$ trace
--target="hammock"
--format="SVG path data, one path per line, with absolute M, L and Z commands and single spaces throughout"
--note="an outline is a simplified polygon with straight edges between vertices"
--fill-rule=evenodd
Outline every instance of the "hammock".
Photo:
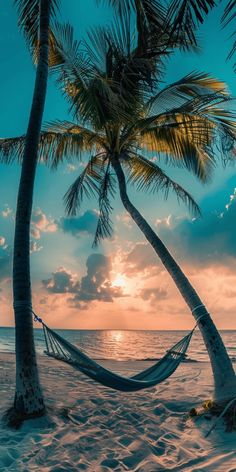
M 122 376 L 104 367 L 96 362 L 78 348 L 66 340 L 53 330 L 48 327 L 34 312 L 35 320 L 42 323 L 46 347 L 45 353 L 49 356 L 69 364 L 87 376 L 105 386 L 116 390 L 128 392 L 136 391 L 152 387 L 162 382 L 172 375 L 184 358 L 195 328 L 190 333 L 185 336 L 170 349 L 166 353 L 163 358 L 150 367 L 131 377 Z

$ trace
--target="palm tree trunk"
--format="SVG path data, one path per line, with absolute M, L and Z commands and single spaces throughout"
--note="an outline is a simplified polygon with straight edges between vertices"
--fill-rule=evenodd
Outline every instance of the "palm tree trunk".
M 42 415 L 45 410 L 44 402 L 39 380 L 34 342 L 31 303 L 30 251 L 30 227 L 33 199 L 33 193 L 38 154 L 38 146 L 47 88 L 48 68 L 48 55 L 50 8 L 50 0 L 40 0 L 39 60 L 37 67 L 33 98 L 26 137 L 17 204 L 14 246 L 13 273 L 13 285 L 16 338 L 16 385 L 14 405 L 14 411 L 23 417 L 30 417 Z
M 125 208 L 151 245 L 174 281 L 177 287 L 191 311 L 198 324 L 200 330 L 210 358 L 214 379 L 214 397 L 216 401 L 236 396 L 236 376 L 232 364 L 220 335 L 210 315 L 207 311 L 202 301 L 179 266 L 163 243 L 129 199 L 127 194 L 125 176 L 122 168 L 117 158 L 113 163 L 113 167 L 116 173 L 119 185 L 120 197 Z

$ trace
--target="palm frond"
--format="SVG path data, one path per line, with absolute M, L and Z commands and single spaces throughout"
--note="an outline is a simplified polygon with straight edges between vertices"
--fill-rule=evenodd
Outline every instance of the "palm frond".
M 57 168 L 58 164 L 64 161 L 64 159 L 69 160 L 74 156 L 78 158 L 82 153 L 87 151 L 90 152 L 96 151 L 97 152 L 105 149 L 106 145 L 105 140 L 105 136 L 82 126 L 80 126 L 72 122 L 62 121 L 57 120 L 44 125 L 43 130 L 41 134 L 39 150 L 44 161 L 50 164 L 52 168 Z
M 172 163 L 185 167 L 189 170 L 193 171 L 197 177 L 204 181 L 211 177 L 211 173 L 216 159 L 213 144 L 220 140 L 223 154 L 225 159 L 227 155 L 232 158 L 232 151 L 236 138 L 236 118 L 235 114 L 226 108 L 230 98 L 222 96 L 222 94 L 212 94 L 196 97 L 187 101 L 180 107 L 158 115 L 149 117 L 141 120 L 136 123 L 137 131 L 139 127 L 139 135 L 135 136 L 140 146 L 159 154 L 164 153 L 168 162 L 170 159 Z
M 79 49 L 79 43 L 74 39 L 73 32 L 73 28 L 69 25 L 63 25 L 57 24 L 53 30 L 53 48 L 50 54 L 50 63 L 52 68 L 58 75 L 58 82 L 70 104 L 70 111 L 84 123 L 90 123 L 96 130 L 102 128 L 107 121 L 117 121 L 122 112 L 121 102 L 122 98 L 117 96 L 114 90 L 114 79 L 106 75 L 105 66 L 101 64 L 99 69 L 98 49 L 102 48 L 102 54 L 107 58 L 109 43 L 106 29 L 97 28 L 96 35 L 91 33 L 94 41 L 94 48 L 89 43 L 85 43 L 83 51 Z
M 157 33 L 159 28 L 163 25 L 163 22 L 166 17 L 166 8 L 161 1 L 154 0 L 97 0 L 97 4 L 103 3 L 108 4 L 113 7 L 119 17 L 122 18 L 132 15 L 132 11 L 135 12 L 137 20 L 137 30 L 140 37 L 140 44 L 142 40 L 144 45 L 147 38 L 147 34 L 152 33 Z
M 142 134 L 142 142 L 144 147 L 152 151 L 156 152 L 158 156 L 164 155 L 167 163 L 169 162 L 180 167 L 184 167 L 188 170 L 193 172 L 202 182 L 206 182 L 211 178 L 212 172 L 215 166 L 215 157 L 210 145 L 212 140 L 212 129 L 206 121 L 191 118 L 186 126 L 187 119 L 182 117 L 182 121 L 174 126 L 163 125 L 159 128 L 153 128 Z
M 145 90 L 144 84 L 147 84 L 150 89 L 151 74 L 152 68 L 149 58 L 137 55 L 136 50 L 136 33 L 131 31 L 130 22 L 129 17 L 122 18 L 118 21 L 116 18 L 108 28 L 95 28 L 90 31 L 88 35 L 88 41 L 86 41 L 86 51 L 88 55 L 88 59 L 93 63 L 97 76 L 99 70 L 99 75 L 105 78 L 114 95 L 109 97 L 109 102 L 113 108 L 115 107 L 119 109 L 119 116 L 123 119 L 132 112 L 131 107 L 137 105 L 140 92 Z
M 88 111 L 85 114 L 84 121 L 94 112 L 93 107 L 93 102 L 89 92 L 89 79 L 94 76 L 91 66 L 88 60 L 79 48 L 80 44 L 74 37 L 74 32 L 73 27 L 69 24 L 63 24 L 55 23 L 51 32 L 51 43 L 49 58 L 50 69 L 58 75 L 57 82 L 66 97 L 69 101 L 71 107 L 70 111 L 74 111 L 77 116 L 80 110 L 83 117 L 83 111 Z
M 128 172 L 129 182 L 134 184 L 140 190 L 148 191 L 154 193 L 161 191 L 164 192 L 164 196 L 167 200 L 170 189 L 175 192 L 177 199 L 184 202 L 195 215 L 200 214 L 200 210 L 197 204 L 191 195 L 181 186 L 166 175 L 158 165 L 139 154 L 132 153 L 129 159 L 124 161 L 124 164 Z
M 6 164 L 10 164 L 13 162 L 17 161 L 21 163 L 23 158 L 25 141 L 25 135 L 21 135 L 23 136 L 8 138 L 1 138 L 0 141 L 0 162 Z
M 104 167 L 105 163 L 106 155 L 107 154 L 102 153 L 92 156 L 83 171 L 75 181 L 70 187 L 66 193 L 64 199 L 66 211 L 68 215 L 75 215 L 79 209 L 83 200 L 84 196 L 88 198 L 95 197 L 99 196 L 100 192 L 100 186 Z
M 211 93 L 209 94 L 205 94 L 201 96 L 197 96 L 184 102 L 181 106 L 171 109 L 165 113 L 161 113 L 154 115 L 152 115 L 138 121 L 137 124 L 141 132 L 149 129 L 147 127 L 158 126 L 166 124 L 175 126 L 176 122 L 179 127 L 179 120 L 183 127 L 184 123 L 182 123 L 182 117 L 186 117 L 185 124 L 188 124 L 189 120 L 191 121 L 191 117 L 197 117 L 196 119 L 200 121 L 201 119 L 207 120 L 216 126 L 224 126 L 224 128 L 230 132 L 235 133 L 236 119 L 236 114 L 228 109 L 228 104 L 232 102 L 232 98 L 228 95 L 220 93 Z
M 224 10 L 221 21 L 223 24 L 223 26 L 227 26 L 236 16 L 236 0 L 229 0 Z
M 18 13 L 18 21 L 20 29 L 22 30 L 30 47 L 33 48 L 37 42 L 38 38 L 39 27 L 40 17 L 40 0 L 14 0 Z M 59 7 L 60 0 L 50 0 L 50 16 L 54 18 Z
M 61 73 L 65 69 L 67 73 L 67 78 L 72 82 L 79 77 L 85 77 L 89 70 L 89 66 L 86 62 L 85 57 L 80 50 L 80 46 L 81 42 L 74 39 L 74 30 L 72 26 L 68 23 L 62 24 L 55 21 L 50 31 L 50 40 L 49 63 L 52 71 Z
M 57 168 L 57 166 L 65 160 L 69 160 L 74 157 L 80 157 L 83 152 L 103 151 L 106 147 L 106 139 L 105 135 L 100 134 L 71 122 L 59 120 L 45 124 L 41 133 L 40 138 L 38 157 L 39 160 L 45 162 L 53 168 Z M 25 135 L 19 137 L 5 138 L 0 138 L 0 162 L 8 164 L 17 161 L 21 163 L 23 158 Z
M 154 55 L 156 60 L 161 50 L 166 52 L 167 44 L 167 38 L 168 40 L 168 47 L 175 44 L 176 47 L 176 39 L 174 44 L 172 39 L 171 39 L 167 32 L 166 23 L 167 9 L 163 2 L 156 0 L 97 0 L 97 3 L 106 3 L 112 6 L 115 10 L 119 19 L 130 18 L 134 13 L 136 17 L 136 28 L 137 32 L 136 41 L 136 53 L 138 57 L 143 54 L 150 59 Z M 162 49 L 159 48 L 161 44 Z
M 235 42 L 234 40 L 233 45 L 227 57 L 227 60 L 233 59 L 232 58 L 236 52 L 236 40 Z M 236 63 L 234 63 L 234 72 L 236 72 Z
M 93 247 L 97 247 L 97 246 L 101 240 L 112 236 L 113 231 L 113 227 L 111 219 L 110 214 L 113 209 L 110 202 L 110 198 L 114 197 L 115 189 L 115 180 L 110 171 L 110 163 L 109 161 L 101 182 L 99 190 L 99 216 L 93 244 Z
M 137 20 L 136 22 L 138 34 L 138 42 L 137 49 L 138 53 L 145 53 L 150 51 L 151 42 L 154 43 L 156 48 L 158 38 L 163 35 L 164 26 L 167 13 L 166 7 L 163 4 L 163 3 L 156 0 L 134 0 Z
M 88 56 L 95 67 L 100 71 L 105 69 L 107 58 L 107 53 L 112 52 L 120 56 L 127 61 L 131 53 L 136 47 L 137 34 L 133 27 L 131 27 L 130 19 L 128 15 L 121 16 L 123 17 L 113 19 L 109 26 L 103 27 L 95 27 L 90 29 L 87 35 L 88 39 L 84 42 Z
M 160 111 L 179 106 L 191 98 L 197 97 L 201 97 L 206 94 L 208 95 L 212 92 L 213 94 L 218 93 L 227 96 L 228 92 L 226 84 L 220 80 L 210 76 L 208 73 L 193 71 L 177 81 L 168 85 L 157 93 L 156 95 L 153 95 L 147 103 L 147 108 L 149 106 L 150 112 L 154 109 Z
M 128 118 L 139 110 L 140 106 L 140 98 L 149 93 L 152 85 L 154 69 L 152 62 L 149 57 L 137 53 L 136 46 L 136 35 L 131 31 L 129 20 L 114 21 L 107 32 L 106 38 L 109 48 L 107 48 L 106 63 L 109 67 L 106 71 L 107 75 L 110 68 L 110 77 L 112 80 L 112 88 L 118 97 L 118 107 L 121 120 Z
M 217 3 L 213 0 L 172 0 L 168 8 L 167 16 L 166 21 L 167 29 L 170 33 L 170 36 L 174 35 L 177 38 L 181 39 L 183 46 L 185 43 L 186 49 L 192 44 L 197 45 L 196 30 L 198 25 L 203 23 L 205 17 L 209 12 Z

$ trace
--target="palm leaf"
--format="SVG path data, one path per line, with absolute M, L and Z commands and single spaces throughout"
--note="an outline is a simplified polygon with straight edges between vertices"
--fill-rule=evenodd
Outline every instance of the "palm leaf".
M 170 36 L 174 34 L 176 38 L 180 38 L 187 48 L 189 47 L 189 44 L 197 44 L 197 40 L 195 32 L 199 24 L 203 23 L 205 17 L 209 12 L 217 3 L 213 0 L 172 0 L 170 4 L 168 9 L 166 22 L 167 28 L 170 32 Z
M 236 119 L 236 114 L 227 108 L 232 99 L 230 96 L 223 93 L 211 93 L 209 94 L 205 94 L 201 96 L 197 96 L 184 102 L 181 106 L 171 109 L 165 113 L 161 113 L 154 115 L 152 115 L 138 121 L 136 125 L 137 128 L 144 132 L 150 127 L 155 126 L 160 126 L 166 123 L 166 124 L 175 126 L 176 121 L 179 127 L 179 118 L 177 117 L 186 117 L 185 123 L 181 118 L 181 126 L 187 125 L 190 119 L 191 122 L 191 116 L 195 119 L 200 120 L 201 119 L 209 121 L 209 126 L 215 125 L 216 126 L 223 126 L 230 132 L 235 133 Z
M 134 0 L 135 7 L 137 20 L 136 22 L 138 34 L 138 41 L 137 50 L 138 54 L 143 53 L 150 51 L 151 44 L 155 43 L 156 48 L 158 38 L 163 35 L 165 20 L 167 13 L 166 7 L 160 2 L 156 0 Z
M 227 4 L 224 10 L 221 20 L 224 26 L 228 25 L 236 16 L 236 0 L 230 0 Z
M 55 21 L 50 31 L 50 40 L 49 63 L 52 71 L 61 74 L 60 81 L 66 80 L 73 84 L 77 80 L 85 81 L 90 75 L 91 65 L 87 60 L 84 53 L 81 49 L 81 41 L 74 39 L 74 28 L 68 23 L 62 24 Z
M 187 101 L 180 107 L 158 115 L 148 117 L 137 122 L 135 127 L 139 128 L 139 136 L 137 135 L 136 139 L 142 147 L 159 153 L 164 153 L 168 161 L 170 158 L 172 163 L 176 163 L 181 166 L 183 165 L 188 169 L 194 172 L 201 180 L 206 181 L 214 166 L 215 158 L 215 152 L 212 146 L 220 138 L 223 153 L 232 157 L 232 149 L 234 145 L 236 136 L 236 127 L 235 114 L 225 108 L 230 99 L 219 94 L 211 94 L 197 97 Z
M 30 47 L 33 48 L 37 42 L 38 38 L 39 27 L 40 15 L 40 0 L 13 0 L 17 8 L 18 14 L 18 21 L 20 28 L 23 32 Z M 59 6 L 60 0 L 50 0 L 50 16 L 53 17 L 55 16 Z
M 146 148 L 156 152 L 159 156 L 164 154 L 167 164 L 170 160 L 171 164 L 186 168 L 194 173 L 201 181 L 205 182 L 210 179 L 215 163 L 214 154 L 210 146 L 212 139 L 212 129 L 208 126 L 208 123 L 190 120 L 192 121 L 186 126 L 184 122 L 174 127 L 166 125 L 151 129 L 142 135 L 142 140 L 143 144 Z
M 160 167 L 153 162 L 147 159 L 143 156 L 139 154 L 132 153 L 132 157 L 128 160 L 124 161 L 124 164 L 128 171 L 129 178 L 129 182 L 130 182 L 136 185 L 138 190 L 142 190 L 147 191 L 154 193 L 161 191 L 163 191 L 166 199 L 168 198 L 169 191 L 172 190 L 176 195 L 178 200 L 182 200 L 186 204 L 187 204 L 191 211 L 196 214 L 200 214 L 200 210 L 197 204 L 192 197 L 184 188 L 174 181 L 164 173 Z
M 201 97 L 206 94 L 208 95 L 212 92 L 213 94 L 218 93 L 227 96 L 228 94 L 227 88 L 225 83 L 213 77 L 206 73 L 198 72 L 193 71 L 174 83 L 170 84 L 151 97 L 147 104 L 151 112 L 153 108 L 160 110 L 165 110 L 174 106 L 180 106 L 184 102 L 190 98 Z
M 106 147 L 105 136 L 95 132 L 89 129 L 71 122 L 63 121 L 58 120 L 45 125 L 41 134 L 40 145 L 40 154 L 42 155 L 45 162 L 49 162 L 54 169 L 65 159 L 70 160 L 73 156 L 77 157 L 81 156 L 81 153 L 86 152 L 100 151 Z
M 83 152 L 92 152 L 96 149 L 96 152 L 106 149 L 106 137 L 89 129 L 72 122 L 58 120 L 56 121 L 45 124 L 40 136 L 39 151 L 39 160 L 48 163 L 52 168 L 56 168 L 64 159 L 69 160 L 73 157 L 80 157 Z M 24 136 L 9 138 L 4 138 L 0 139 L 0 162 L 8 164 L 14 161 L 22 162 L 24 149 L 25 135 Z
M 103 169 L 105 162 L 106 155 L 102 153 L 91 157 L 88 163 L 83 171 L 75 181 L 70 187 L 64 196 L 64 200 L 67 214 L 71 215 L 75 215 L 79 209 L 83 200 L 84 196 L 87 198 L 95 197 L 99 196 L 100 192 L 100 185 L 102 178 Z
M 1 138 L 0 141 L 0 162 L 7 164 L 11 164 L 12 162 L 17 161 L 20 163 L 22 162 L 23 158 L 25 143 L 25 135 L 19 137 L 5 138 Z
M 93 248 L 97 246 L 101 240 L 112 236 L 113 230 L 112 222 L 110 218 L 110 214 L 113 209 L 110 202 L 110 196 L 114 197 L 115 189 L 115 181 L 110 171 L 110 163 L 109 161 L 104 175 L 101 181 L 99 192 L 99 216 L 96 230 L 93 244 Z
M 148 84 L 148 90 L 150 90 L 151 77 L 153 69 L 149 58 L 137 55 L 136 50 L 136 34 L 131 31 L 130 24 L 130 19 L 122 17 L 120 21 L 115 20 L 108 28 L 95 28 L 90 31 L 88 35 L 88 41 L 86 41 L 86 51 L 88 55 L 88 60 L 93 64 L 96 71 L 96 76 L 106 78 L 105 83 L 109 83 L 109 89 L 115 94 L 108 97 L 111 107 L 116 109 L 116 122 L 119 118 L 124 119 L 133 112 L 133 108 L 138 102 L 140 91 L 144 92 L 144 84 Z
M 84 45 L 84 51 L 79 50 L 79 43 L 73 38 L 73 28 L 68 25 L 61 25 L 57 24 L 53 30 L 54 39 L 53 42 L 53 48 L 50 55 L 50 63 L 52 68 L 58 75 L 58 82 L 69 102 L 71 106 L 70 111 L 84 123 L 90 122 L 95 129 L 101 129 L 106 121 L 117 121 L 122 112 L 121 99 L 114 91 L 114 80 L 106 75 L 104 68 L 104 62 L 99 66 L 98 51 L 100 47 L 104 56 L 107 54 L 106 49 L 109 45 L 107 29 L 98 29 L 93 34 L 94 48 L 87 41 Z

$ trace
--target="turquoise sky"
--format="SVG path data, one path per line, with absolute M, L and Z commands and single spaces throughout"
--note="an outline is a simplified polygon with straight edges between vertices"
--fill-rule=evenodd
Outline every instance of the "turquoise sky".
M 140 269 L 136 267 L 139 292 L 135 293 L 135 283 L 129 286 L 129 295 L 116 296 L 114 289 L 110 301 L 101 301 L 95 297 L 90 304 L 78 302 L 81 291 L 74 297 L 75 288 L 73 284 L 76 278 L 82 283 L 81 277 L 87 277 L 89 269 L 87 259 L 96 252 L 110 258 L 107 273 L 112 287 L 120 286 L 124 291 L 129 276 L 134 281 L 134 272 L 128 270 L 126 266 L 136 248 L 141 248 L 144 241 L 137 229 L 129 222 L 119 201 L 114 202 L 115 235 L 113 241 L 105 242 L 95 251 L 91 249 L 92 241 L 91 230 L 82 230 L 91 215 L 78 222 L 76 231 L 64 225 L 62 196 L 80 171 L 65 166 L 54 173 L 39 165 L 36 182 L 34 205 L 34 233 L 37 237 L 32 239 L 32 272 L 36 299 L 39 309 L 59 306 L 60 315 L 56 325 L 79 327 L 143 327 L 147 326 L 156 328 L 169 326 L 169 313 L 177 295 L 167 278 L 163 288 L 168 294 L 163 299 L 160 292 L 154 292 L 145 300 L 142 287 L 160 288 L 160 265 L 157 272 L 144 264 Z M 24 40 L 17 27 L 17 15 L 12 1 L 2 0 L 0 16 L 0 100 L 1 106 L 0 137 L 20 135 L 25 132 L 31 102 L 35 71 Z M 231 243 L 222 232 L 214 245 L 215 254 L 221 252 L 221 243 L 225 256 L 224 261 L 219 257 L 211 258 L 213 232 L 218 234 L 211 217 L 224 211 L 236 186 L 235 167 L 224 169 L 219 164 L 212 183 L 204 187 L 186 172 L 169 168 L 168 173 L 193 193 L 203 212 L 203 221 L 197 229 L 197 235 L 205 231 L 204 250 L 200 247 L 199 252 L 208 254 L 204 265 L 200 256 L 194 263 L 203 267 L 205 278 L 216 262 L 234 277 L 234 254 Z M 166 83 L 174 81 L 194 70 L 204 71 L 227 82 L 232 95 L 236 95 L 236 82 L 232 62 L 225 62 L 231 45 L 230 29 L 222 30 L 220 26 L 222 7 L 214 9 L 199 32 L 202 51 L 200 55 L 186 54 L 177 54 L 169 61 L 166 78 Z M 10 263 L 13 240 L 14 216 L 20 168 L 15 165 L 9 167 L 0 165 L 0 265 L 2 264 L 2 278 L 0 266 L 1 298 L 5 308 L 3 324 L 11 324 L 12 320 L 9 304 L 11 298 Z M 191 274 L 192 255 L 179 244 L 181 237 L 179 227 L 184 228 L 187 247 L 191 247 L 194 231 L 185 225 L 187 211 L 183 206 L 179 207 L 173 196 L 165 203 L 162 198 L 138 194 L 131 190 L 130 194 L 153 226 L 161 231 L 175 252 L 178 247 L 177 255 Z M 85 37 L 89 26 L 109 23 L 113 16 L 112 10 L 105 7 L 97 7 L 95 1 L 62 0 L 58 21 L 69 21 L 73 26 L 78 39 Z M 67 104 L 60 95 L 52 78 L 50 78 L 44 117 L 44 121 L 56 119 L 70 119 L 67 110 Z M 63 267 L 67 295 L 70 299 L 62 309 L 63 290 L 55 285 L 58 269 Z M 185 317 L 182 326 L 191 325 L 191 317 L 178 297 L 179 311 L 175 314 L 177 322 L 184 309 Z M 144 303 L 145 319 L 135 306 L 138 298 Z M 86 202 L 82 212 L 93 211 L 96 207 L 95 202 Z M 167 322 L 156 316 L 156 309 L 159 305 L 166 316 Z M 204 298 L 203 281 L 194 274 L 193 274 Z M 179 239 L 177 245 L 170 234 L 175 228 Z M 124 319 L 120 323 L 118 314 L 121 305 L 124 312 Z M 227 226 L 227 231 L 234 232 L 233 224 Z M 221 326 L 232 327 L 229 319 Z M 99 317 L 99 309 L 105 312 L 104 318 Z M 219 306 L 216 311 L 220 321 L 221 310 Z M 214 290 L 209 302 L 213 307 Z M 133 267 L 140 256 L 138 251 Z M 234 209 L 234 201 L 228 211 Z M 227 285 L 228 280 L 220 280 Z M 116 281 L 117 270 L 120 275 Z M 63 276 L 61 268 L 59 278 Z

